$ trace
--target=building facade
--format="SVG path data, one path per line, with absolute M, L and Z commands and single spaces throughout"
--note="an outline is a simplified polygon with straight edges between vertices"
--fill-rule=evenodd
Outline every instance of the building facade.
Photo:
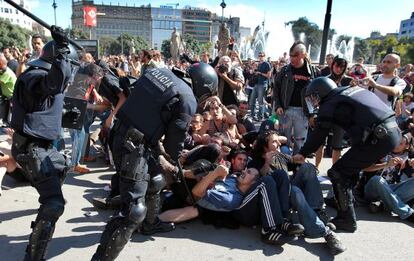
M 30 30 L 32 30 L 32 20 L 21 12 L 4 1 L 0 0 L 0 18 L 7 20 L 13 24 L 19 25 L 21 27 Z M 13 1 L 26 9 L 26 10 L 31 11 L 31 8 L 27 1 L 21 0 L 13 0 Z
M 403 37 L 407 37 L 410 38 L 414 37 L 414 12 L 412 12 L 410 19 L 403 20 L 401 21 L 400 26 L 398 37 L 399 39 Z
M 183 31 L 183 35 L 187 34 L 191 35 L 196 39 L 202 44 L 210 42 L 211 38 L 211 23 L 212 25 L 211 16 L 211 12 L 205 9 L 186 6 L 182 11 Z
M 145 6 L 127 6 L 100 4 L 94 4 L 94 0 L 80 0 L 78 1 L 72 0 L 72 28 L 81 30 L 87 34 L 91 34 L 91 39 L 98 39 L 103 36 L 108 36 L 116 38 L 123 33 L 127 33 L 134 36 L 140 36 L 146 40 L 151 46 L 152 40 L 151 15 L 151 8 L 149 5 Z M 87 27 L 84 25 L 83 6 L 93 6 L 97 8 L 97 23 L 96 27 Z
M 158 8 L 151 7 L 152 29 L 152 48 L 159 50 L 161 50 L 162 42 L 165 40 L 170 40 L 172 32 L 173 32 L 174 28 L 182 35 L 183 30 L 183 24 L 182 20 L 181 9 L 173 8 L 173 6 L 161 6 Z

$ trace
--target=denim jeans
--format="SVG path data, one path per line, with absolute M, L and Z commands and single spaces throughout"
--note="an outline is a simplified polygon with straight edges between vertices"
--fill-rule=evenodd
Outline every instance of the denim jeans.
M 310 163 L 303 163 L 299 168 L 293 176 L 292 175 L 291 184 L 297 187 L 302 190 L 304 194 L 307 201 L 312 209 L 319 210 L 323 208 L 324 201 L 322 192 L 319 181 L 317 177 L 317 170 L 315 166 Z
M 414 213 L 414 210 L 405 203 L 414 198 L 414 178 L 410 178 L 397 184 L 388 184 L 386 180 L 380 176 L 373 176 L 367 183 L 364 190 L 366 199 L 372 201 L 381 200 L 387 208 L 391 210 L 398 215 L 401 219 L 405 219 Z
M 324 236 L 327 234 L 327 229 L 324 223 L 320 220 L 315 211 L 309 204 L 302 190 L 296 186 L 292 185 L 291 188 L 291 195 L 290 197 L 292 208 L 298 212 L 300 223 L 304 226 L 305 230 L 305 234 L 309 237 L 316 238 Z
M 264 97 L 267 86 L 266 84 L 256 84 L 250 96 L 249 103 L 251 112 L 251 116 L 254 117 L 255 115 L 256 99 L 258 100 L 259 106 L 259 112 L 258 116 L 259 118 L 263 118 L 264 116 Z
M 71 163 L 73 167 L 78 165 L 80 163 L 85 137 L 85 130 L 83 126 L 81 130 L 71 129 L 70 130 L 71 139 L 72 143 L 72 152 Z
M 290 146 L 292 139 L 292 128 L 293 130 L 293 138 L 294 144 L 293 151 L 293 155 L 298 153 L 300 149 L 304 144 L 307 136 L 308 128 L 308 120 L 304 114 L 302 107 L 288 107 L 285 112 L 285 113 L 282 117 L 282 123 L 283 121 L 282 129 L 283 127 L 283 132 L 286 136 Z

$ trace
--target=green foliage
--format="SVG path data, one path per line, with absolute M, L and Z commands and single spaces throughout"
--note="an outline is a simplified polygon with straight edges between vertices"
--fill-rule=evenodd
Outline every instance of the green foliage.
M 405 64 L 414 62 L 414 39 L 403 38 L 399 40 L 394 36 L 386 36 L 386 37 L 382 39 L 371 39 L 367 40 L 368 46 L 371 50 L 371 58 L 370 62 L 374 64 L 380 63 L 382 58 L 388 53 L 392 51 L 399 53 L 401 58 L 401 65 L 405 65 Z
M 64 30 L 68 33 L 69 33 L 71 39 L 89 39 L 89 35 L 85 32 L 83 30 L 77 29 L 70 29 L 68 28 Z
M 104 55 L 108 55 L 112 53 L 110 53 L 110 48 L 112 43 L 116 42 L 116 39 L 113 38 L 109 36 L 103 36 L 99 39 L 99 43 L 100 53 Z
M 122 50 L 124 55 L 129 55 L 132 49 L 132 46 L 134 46 L 136 54 L 140 50 L 149 48 L 149 46 L 145 39 L 140 36 L 134 36 L 125 32 L 116 39 L 109 37 L 100 37 L 100 45 L 104 54 L 121 54 Z
M 28 47 L 27 46 L 27 40 L 28 38 L 32 33 L 29 31 L 20 27 L 21 26 L 11 24 L 9 21 L 0 18 L 0 48 L 3 47 L 10 47 L 14 46 L 19 48 L 19 49 Z
M 317 24 L 311 22 L 305 17 L 301 17 L 297 20 L 289 21 L 286 25 L 292 25 L 292 31 L 295 41 L 300 40 L 300 34 L 303 33 L 305 34 L 305 47 L 311 45 L 311 50 L 310 52 L 313 57 L 310 58 L 315 59 L 318 53 L 322 42 L 323 31 L 319 28 Z M 331 35 L 334 31 L 330 31 Z
M 183 40 L 185 44 L 185 51 L 189 53 L 198 54 L 201 52 L 201 46 L 198 40 L 193 37 L 192 35 L 186 34 L 183 36 Z
M 365 40 L 358 37 L 355 37 L 354 40 L 354 44 L 355 42 L 354 48 L 353 61 L 357 60 L 360 57 L 364 57 L 365 59 L 368 57 L 369 53 L 369 49 L 368 42 Z
M 170 41 L 168 40 L 163 40 L 161 47 L 161 52 L 163 56 L 167 59 L 171 58 L 170 47 Z

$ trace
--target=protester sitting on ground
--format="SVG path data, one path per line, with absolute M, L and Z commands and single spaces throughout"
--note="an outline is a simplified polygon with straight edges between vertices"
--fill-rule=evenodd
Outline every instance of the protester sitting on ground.
M 217 96 L 215 99 L 211 100 L 208 104 L 209 109 L 212 119 L 205 122 L 200 132 L 202 134 L 206 134 L 211 135 L 217 132 L 224 133 L 227 131 L 229 124 L 237 124 L 237 119 L 221 102 Z
M 392 152 L 379 162 L 365 169 L 362 178 L 362 186 L 364 198 L 371 202 L 369 208 L 371 212 L 376 213 L 385 209 L 390 210 L 398 215 L 402 219 L 414 223 L 414 163 L 414 159 L 408 157 L 414 146 L 413 137 L 409 132 L 402 136 L 400 144 Z
M 248 101 L 241 101 L 239 107 L 238 113 L 237 115 L 238 123 L 237 125 L 239 133 L 242 135 L 248 132 L 252 131 L 256 131 L 256 127 L 253 122 L 252 118 L 248 115 L 249 106 Z
M 398 100 L 396 105 L 396 109 L 397 123 L 400 125 L 408 119 L 411 114 L 411 110 L 414 108 L 413 95 L 412 93 L 406 93 L 405 95 L 404 93 L 403 99 Z

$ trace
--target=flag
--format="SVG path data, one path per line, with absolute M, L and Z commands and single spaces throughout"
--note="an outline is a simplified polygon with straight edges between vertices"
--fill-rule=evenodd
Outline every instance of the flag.
M 86 26 L 95 27 L 97 24 L 97 11 L 96 7 L 90 6 L 85 6 L 83 7 L 84 17 L 84 25 Z

